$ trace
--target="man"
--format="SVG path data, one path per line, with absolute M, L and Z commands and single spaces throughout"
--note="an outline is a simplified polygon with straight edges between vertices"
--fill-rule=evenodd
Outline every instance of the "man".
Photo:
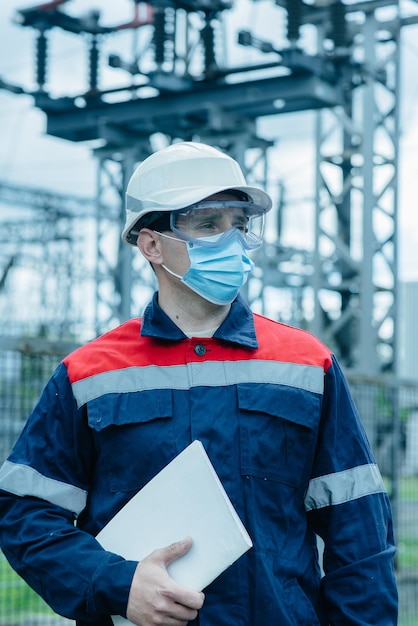
M 110 625 L 112 615 L 121 615 L 139 626 L 197 624 L 204 626 L 396 625 L 397 597 L 393 566 L 394 544 L 388 498 L 344 378 L 332 353 L 312 335 L 252 313 L 238 294 L 253 266 L 250 253 L 261 245 L 263 218 L 272 205 L 268 194 L 247 185 L 237 162 L 213 148 L 196 142 L 176 143 L 150 156 L 135 171 L 127 188 L 127 219 L 122 239 L 137 247 L 154 268 L 159 288 L 141 319 L 130 320 L 67 357 L 49 381 L 22 434 L 0 472 L 0 538 L 3 551 L 14 568 L 57 612 L 83 623 Z M 194 439 L 201 440 L 255 546 L 201 593 L 180 586 L 168 576 L 167 565 L 187 552 L 193 539 L 183 538 L 171 546 L 162 546 L 138 564 L 103 550 L 94 536 L 134 494 Z M 316 535 L 324 540 L 323 573 L 318 560 Z

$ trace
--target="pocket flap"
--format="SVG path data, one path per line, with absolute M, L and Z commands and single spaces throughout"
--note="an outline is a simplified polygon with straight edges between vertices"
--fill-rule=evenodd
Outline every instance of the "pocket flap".
M 316 428 L 317 424 L 321 400 L 321 396 L 317 394 L 294 388 L 288 386 L 267 384 L 264 385 L 238 384 L 238 403 L 241 410 L 257 413 L 264 413 L 271 416 L 280 418 L 293 423 L 312 429 Z
M 87 405 L 88 419 L 89 426 L 98 432 L 110 426 L 119 426 L 131 424 L 148 422 L 159 419 L 166 419 L 172 417 L 172 390 L 152 390 L 123 394 L 119 393 L 115 394 L 109 394 L 98 399 L 90 401 Z

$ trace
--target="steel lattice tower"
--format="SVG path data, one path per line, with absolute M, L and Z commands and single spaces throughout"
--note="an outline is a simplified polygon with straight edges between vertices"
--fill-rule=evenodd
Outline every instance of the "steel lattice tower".
M 96 150 L 97 164 L 96 235 L 96 332 L 100 332 L 131 315 L 148 299 L 154 284 L 151 270 L 127 247 L 121 245 L 119 235 L 123 219 L 123 197 L 126 183 L 135 165 L 158 147 L 157 142 L 197 139 L 225 149 L 240 162 L 249 179 L 268 188 L 275 200 L 275 235 L 257 258 L 258 270 L 248 285 L 248 299 L 260 312 L 265 309 L 267 290 L 280 300 L 282 291 L 292 292 L 296 321 L 325 339 L 346 367 L 365 372 L 394 371 L 396 346 L 397 236 L 397 164 L 398 158 L 399 44 L 401 27 L 417 20 L 400 17 L 398 1 L 378 0 L 346 4 L 339 0 L 306 3 L 302 0 L 276 0 L 277 19 L 285 23 L 287 41 L 284 47 L 255 37 L 249 30 L 226 34 L 229 38 L 237 35 L 239 45 L 267 55 L 261 63 L 227 67 L 220 61 L 227 43 L 222 35 L 224 17 L 231 6 L 224 1 L 133 2 L 134 16 L 130 23 L 104 28 L 98 12 L 83 18 L 73 18 L 61 9 L 62 0 L 50 3 L 19 11 L 20 23 L 38 31 L 36 69 L 38 88 L 32 95 L 36 104 L 46 115 L 48 133 L 72 141 L 101 140 L 103 147 Z M 316 110 L 316 182 L 312 199 L 315 227 L 314 247 L 306 250 L 287 248 L 281 243 L 280 210 L 285 208 L 285 192 L 277 199 L 277 189 L 287 184 L 279 180 L 271 191 L 270 141 L 259 135 L 258 121 L 265 117 Z M 47 91 L 48 32 L 53 26 L 88 38 L 89 85 L 87 91 L 77 97 L 52 98 Z M 108 98 L 115 90 L 101 90 L 99 76 L 101 41 L 117 29 L 130 29 L 139 39 L 139 33 L 148 33 L 148 43 L 128 61 L 115 54 L 109 57 L 109 66 L 124 70 L 129 80 L 117 102 Z M 317 33 L 316 53 L 301 49 L 301 30 L 307 25 Z M 305 270 L 298 276 L 284 268 L 284 261 L 297 257 Z M 2 82 L 1 86 L 18 93 L 20 88 Z M 313 305 L 313 315 L 306 310 L 307 299 Z

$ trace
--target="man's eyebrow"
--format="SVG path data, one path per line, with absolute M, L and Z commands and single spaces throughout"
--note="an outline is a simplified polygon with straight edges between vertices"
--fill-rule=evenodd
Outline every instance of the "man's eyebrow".
M 194 216 L 192 213 L 192 217 L 197 220 L 202 218 L 205 219 L 210 218 L 214 218 L 218 219 L 222 217 L 223 213 L 224 212 L 220 209 L 212 209 L 208 208 L 210 209 L 205 209 L 199 210 L 194 212 Z

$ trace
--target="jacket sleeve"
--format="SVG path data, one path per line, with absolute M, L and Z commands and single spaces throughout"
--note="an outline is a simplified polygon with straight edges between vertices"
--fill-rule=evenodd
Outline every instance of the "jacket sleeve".
M 0 546 L 11 565 L 44 600 L 58 613 L 72 619 L 91 621 L 110 615 L 125 615 L 130 586 L 137 563 L 125 560 L 118 556 L 103 550 L 93 536 L 77 527 L 77 517 L 86 504 L 94 462 L 91 436 L 81 410 L 77 409 L 72 393 L 65 366 L 61 364 L 46 386 L 23 431 L 6 462 L 0 470 Z
M 324 575 L 321 585 L 322 600 L 327 612 L 327 623 L 337 626 L 365 626 L 369 624 L 391 626 L 397 623 L 397 592 L 393 562 L 395 551 L 390 505 L 381 476 L 374 459 L 365 433 L 345 379 L 334 357 L 332 364 L 325 377 L 325 387 L 320 430 L 314 468 L 305 502 L 311 524 L 324 543 L 323 563 Z

